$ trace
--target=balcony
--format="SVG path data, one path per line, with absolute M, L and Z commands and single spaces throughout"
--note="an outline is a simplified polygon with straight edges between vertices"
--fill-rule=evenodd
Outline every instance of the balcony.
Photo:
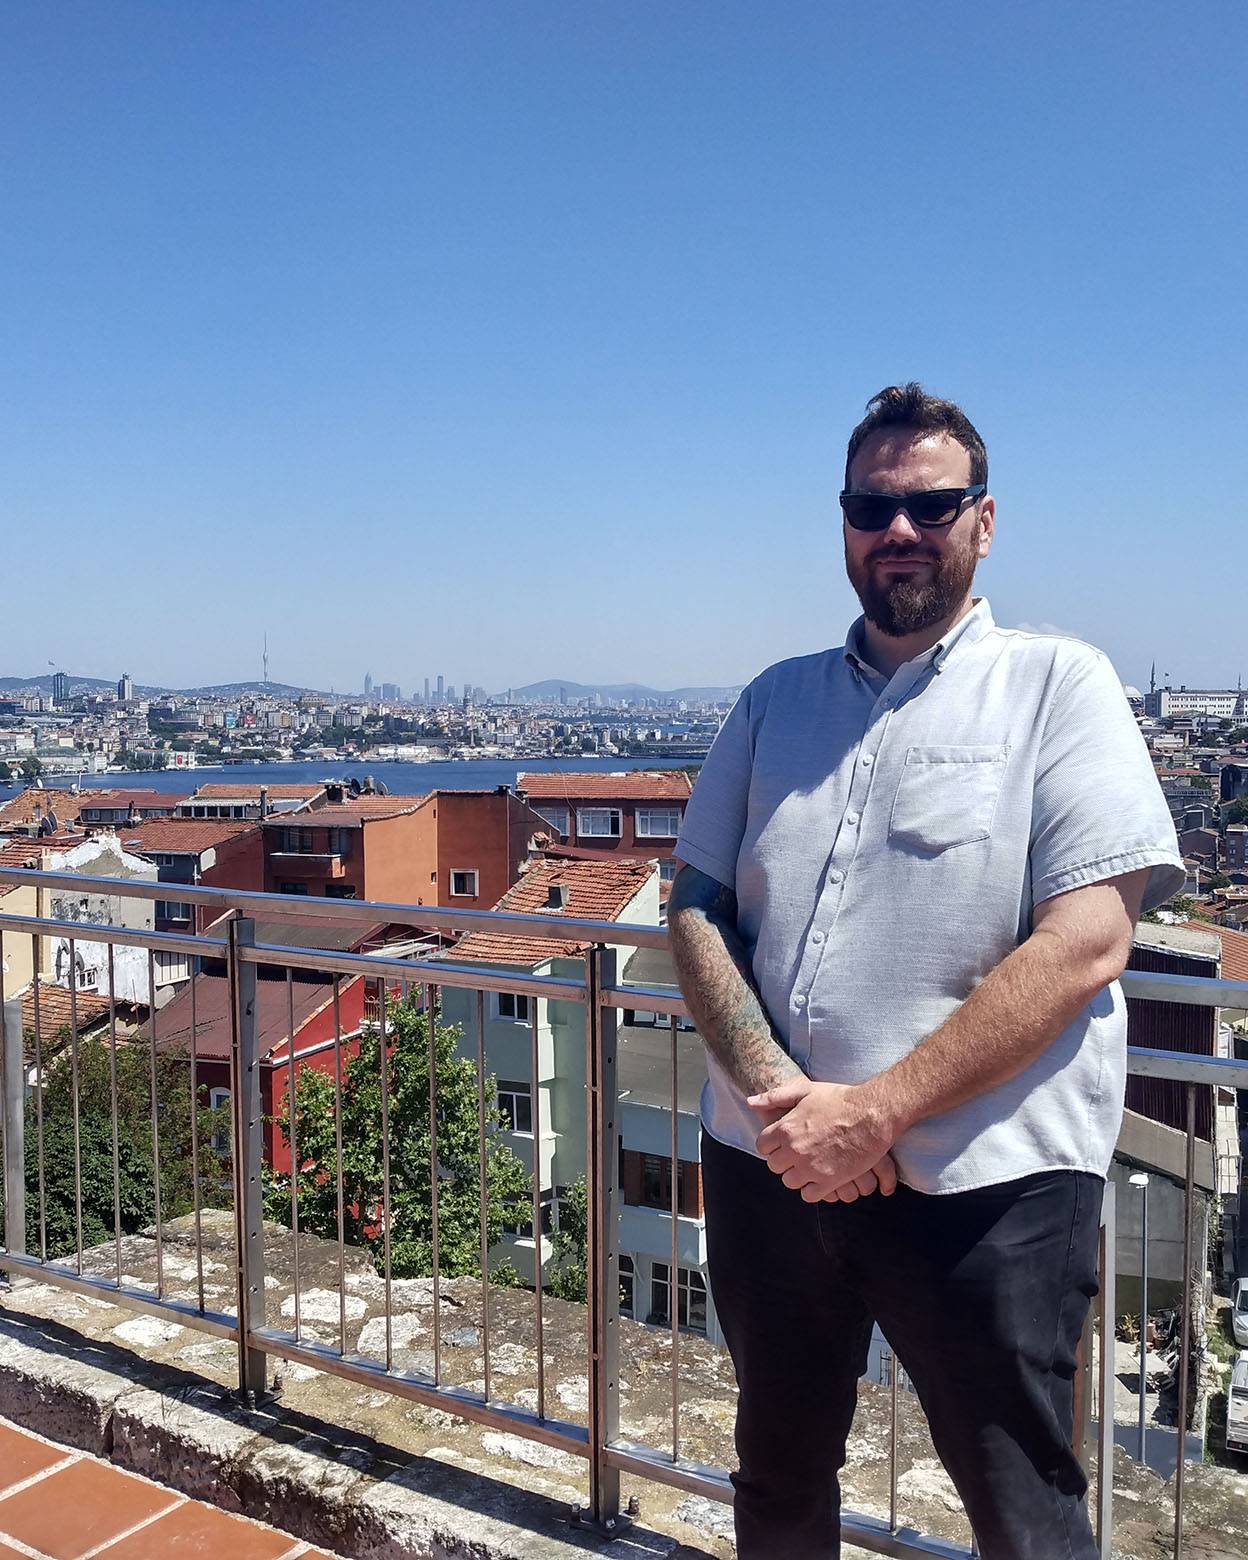
M 590 943 L 579 975 L 492 972 L 422 956 L 255 943 L 255 919 L 274 921 L 273 896 L 180 886 L 226 933 L 194 936 L 91 925 L 92 942 L 225 959 L 232 994 L 220 1084 L 229 1118 L 209 1130 L 188 1125 L 192 1172 L 185 1186 L 159 1122 L 143 1220 L 123 1201 L 139 1184 L 105 1112 L 102 1138 L 56 1130 L 57 1157 L 47 1152 L 55 1101 L 80 1124 L 79 1037 L 75 1026 L 53 1054 L 36 1022 L 27 1054 L 12 1002 L 4 1007 L 5 1207 L 0 1267 L 28 1284 L 9 1293 L 0 1322 L 0 1415 L 15 1380 L 32 1429 L 46 1433 L 53 1400 L 70 1441 L 348 1553 L 426 1554 L 432 1542 L 502 1554 L 582 1552 L 552 1513 L 575 1497 L 600 1538 L 616 1538 L 629 1523 L 622 1503 L 636 1494 L 645 1513 L 629 1541 L 638 1556 L 713 1552 L 729 1522 L 732 1397 L 727 1357 L 705 1339 L 620 1318 L 618 1256 L 630 1219 L 667 1233 L 671 1268 L 700 1266 L 699 1222 L 620 1204 L 615 1036 L 621 1009 L 684 1015 L 672 989 L 623 984 L 616 947 L 664 947 L 663 928 L 290 896 L 282 922 L 350 917 L 448 937 L 468 929 Z M 438 1018 L 443 991 L 521 993 L 585 1005 L 588 1135 L 587 1303 L 490 1283 L 488 1260 L 464 1277 L 447 1272 L 461 1181 L 444 1158 L 465 1145 L 438 1147 L 428 1195 L 433 1246 L 426 1277 L 396 1273 L 394 1167 L 385 1155 L 357 1201 L 358 1144 L 343 1137 L 348 1112 L 365 1108 L 342 1081 L 363 1032 L 343 1024 L 339 1005 L 350 976 L 374 985 L 373 1010 L 387 1027 L 375 1055 L 396 1058 L 420 1016 Z M 1132 1459 L 1134 1427 L 1117 1414 L 1131 1357 L 1114 1339 L 1116 1264 L 1133 1206 L 1107 1194 L 1100 1299 L 1084 1345 L 1076 1439 L 1089 1472 L 1100 1553 L 1128 1558 L 1244 1550 L 1248 1511 L 1234 1474 L 1199 1462 L 1199 1435 L 1189 1435 L 1170 1478 Z M 861 1550 L 897 1556 L 970 1557 L 971 1535 L 937 1463 L 916 1401 L 895 1374 L 863 1385 L 847 1474 L 843 1536 Z M 313 1192 L 328 1211 L 328 1236 L 308 1228 L 317 1211 L 295 1183 L 284 1222 L 266 1222 L 263 1197 L 266 1127 L 296 1062 L 260 1055 L 255 1020 L 257 982 L 305 980 L 324 978 L 321 1088 L 335 1105 Z M 1182 1195 L 1183 1223 L 1175 1357 L 1200 1361 L 1208 1341 L 1195 1122 L 1201 1090 L 1222 1103 L 1248 1085 L 1248 1062 L 1133 1048 L 1130 1073 L 1177 1082 L 1187 1103 L 1181 1155 L 1165 1173 Z M 1151 974 L 1123 978 L 1131 997 L 1212 1007 L 1248 1007 L 1248 983 Z M 115 1068 L 165 1064 L 159 1014 L 146 1033 L 90 1054 Z M 0 900 L 0 962 L 10 938 L 78 938 L 81 925 L 3 911 Z M 0 881 L 99 894 L 100 880 L 2 869 Z M 168 894 L 168 885 L 115 881 L 107 891 L 148 900 Z M 388 1146 L 391 1082 L 367 1094 Z M 1188 1370 L 1177 1370 L 1176 1418 L 1186 1423 L 1194 1398 Z M 191 1046 L 181 1102 L 207 1093 Z M 482 1166 L 493 1135 L 482 1090 L 476 1123 Z M 144 1116 L 126 1099 L 121 1115 L 130 1144 Z M 426 1065 L 430 1114 L 438 1120 L 437 1070 Z M 420 1048 L 403 1052 L 404 1066 L 422 1066 Z M 347 1240 L 354 1220 L 373 1246 Z
M 319 852 L 299 851 L 270 851 L 267 858 L 275 873 L 286 879 L 294 878 L 298 879 L 327 880 L 339 879 L 345 876 L 346 868 L 342 853 L 334 851 Z

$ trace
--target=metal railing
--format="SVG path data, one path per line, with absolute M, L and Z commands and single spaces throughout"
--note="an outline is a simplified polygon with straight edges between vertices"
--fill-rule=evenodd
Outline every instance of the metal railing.
M 29 937 L 33 972 L 33 1056 L 25 1055 L 22 1027 L 3 1006 L 4 1239 L 0 1268 L 175 1321 L 237 1345 L 239 1390 L 253 1399 L 266 1388 L 268 1355 L 287 1359 L 576 1454 L 589 1463 L 589 1501 L 582 1521 L 607 1536 L 621 1530 L 620 1478 L 625 1473 L 724 1502 L 733 1498 L 728 1473 L 682 1455 L 677 1024 L 686 1009 L 675 989 L 622 983 L 618 949 L 665 947 L 665 929 L 608 922 L 232 891 L 179 885 L 179 897 L 221 915 L 209 933 L 191 936 L 7 910 L 0 914 L 0 1000 L 7 996 L 4 950 Z M 485 1193 L 487 1148 L 485 996 L 493 991 L 576 1004 L 584 1009 L 587 1191 L 586 1425 L 546 1412 L 541 1209 L 541 1085 L 537 1001 L 529 1000 L 536 1389 L 531 1408 L 492 1394 L 489 1259 Z M 224 962 L 229 995 L 234 1309 L 206 1306 L 200 1135 L 194 1107 L 190 1113 L 195 1276 L 193 1299 L 172 1294 L 166 1281 L 156 1071 L 162 1042 L 153 958 L 159 951 Z M 671 1252 L 668 1295 L 671 1366 L 671 1445 L 665 1448 L 629 1440 L 621 1433 L 620 1370 L 618 1021 L 621 1009 L 641 1009 L 668 1016 L 671 1040 Z M 434 1033 L 440 993 L 461 989 L 475 994 L 483 1391 L 444 1381 L 439 1259 L 438 1112 Z M 433 1305 L 432 1371 L 396 1368 L 393 1345 L 388 988 L 420 993 L 428 1043 Z M 379 1217 L 385 1305 L 385 1358 L 373 1359 L 348 1349 L 342 1129 L 344 1034 L 340 1002 L 345 983 L 360 977 L 377 988 L 382 1159 Z M 337 1346 L 306 1335 L 301 1313 L 294 980 L 308 971 L 331 980 L 339 1306 Z M 147 949 L 155 1287 L 136 1285 L 123 1273 L 119 1149 L 117 949 Z M 285 974 L 294 1290 L 293 1329 L 270 1325 L 266 1316 L 262 1170 L 264 1122 L 257 1012 L 258 977 L 274 969 Z M 80 995 L 75 954 L 87 943 L 106 948 L 114 1257 L 112 1277 L 84 1268 L 82 1158 L 79 1124 Z M 362 932 L 381 923 L 424 933 L 490 932 L 584 944 L 579 974 L 543 974 L 434 959 L 257 943 L 256 923 L 279 918 L 358 923 Z M 1096 1482 L 1092 1507 L 1101 1555 L 1111 1554 L 1113 1484 L 1115 1207 L 1110 1185 L 1102 1221 Z M 72 1261 L 48 1256 L 43 1099 L 51 1068 L 69 1066 L 72 1101 L 75 1239 Z M 1197 1090 L 1248 1087 L 1248 1062 L 1131 1049 L 1130 1073 L 1178 1081 L 1187 1090 L 1183 1273 L 1193 1274 Z M 904 1526 L 898 1502 L 898 1371 L 890 1380 L 889 1518 L 844 1511 L 845 1540 L 885 1555 L 963 1557 L 976 1551 Z M 1128 973 L 1121 983 L 1130 997 L 1209 1006 L 1248 1006 L 1248 982 Z M 167 897 L 169 885 L 4 869 L 0 881 L 56 893 L 142 902 Z M 50 985 L 40 974 L 49 937 L 67 944 L 70 1021 L 65 1055 L 50 1060 L 40 1015 Z M 27 1094 L 34 1104 L 38 1255 L 27 1251 Z M 1077 1393 L 1076 1436 L 1083 1445 L 1092 1413 L 1092 1321 L 1090 1317 Z M 1182 1556 L 1185 1457 L 1181 1431 L 1175 1483 L 1174 1557 Z M 192 981 L 189 1100 L 198 1105 L 196 982 Z M 1192 1284 L 1183 1285 L 1180 1360 L 1190 1359 L 1192 1332 Z M 1178 1370 L 1178 1423 L 1188 1420 L 1188 1372 Z

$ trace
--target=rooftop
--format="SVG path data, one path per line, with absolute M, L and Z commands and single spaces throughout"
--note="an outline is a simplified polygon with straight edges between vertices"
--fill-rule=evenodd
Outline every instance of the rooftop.
M 44 1041 L 71 1027 L 76 1016 L 69 989 L 41 980 L 38 990 L 38 1015 L 40 1035 Z M 95 993 L 79 990 L 76 1001 L 76 1015 L 79 1032 L 87 1030 L 108 1017 L 110 1010 L 109 1000 Z M 34 1033 L 36 1020 L 35 990 L 32 986 L 21 994 L 23 1032 Z
M 219 819 L 189 819 L 173 817 L 162 817 L 144 821 L 132 827 L 121 826 L 118 834 L 124 849 L 141 853 L 164 853 L 198 855 L 206 850 L 255 829 L 255 821 Z
M 113 789 L 89 793 L 82 793 L 76 798 L 79 808 L 127 808 L 133 805 L 138 810 L 159 810 L 169 812 L 188 799 L 189 793 L 175 793 L 158 791 L 150 789 Z
M 225 976 L 201 974 L 179 991 L 177 995 L 156 1014 L 155 1024 L 158 1049 L 189 1049 L 192 1036 L 192 990 L 195 1009 L 195 1055 L 201 1059 L 228 1059 L 231 1053 L 230 984 Z M 262 980 L 256 982 L 256 1018 L 259 1055 L 263 1058 L 285 1043 L 288 1035 L 288 993 L 286 981 Z M 330 984 L 291 983 L 296 1033 L 333 1000 Z M 136 1042 L 146 1041 L 151 1033 L 145 1024 L 136 1032 Z M 343 989 L 360 977 L 345 978 Z
M 286 826 L 349 827 L 358 826 L 367 820 L 396 817 L 415 812 L 429 800 L 429 795 L 383 796 L 370 794 L 320 806 L 315 806 L 266 818 L 265 826 L 279 825 Z
M 622 859 L 594 861 L 558 861 L 542 858 L 532 862 L 522 877 L 493 908 L 519 914 L 539 914 L 578 919 L 617 920 L 657 870 L 652 862 Z M 582 940 L 561 941 L 522 936 L 469 933 L 444 956 L 457 962 L 479 962 L 532 968 L 556 957 L 577 957 L 587 946 Z M 561 909 L 548 904 L 552 887 L 564 888 L 567 902 Z
M 244 801 L 249 800 L 258 802 L 261 789 L 265 790 L 270 800 L 306 800 L 323 792 L 324 786 L 318 783 L 262 784 L 240 780 L 236 783 L 209 783 L 199 786 L 188 800 L 214 801 L 219 800 Z
M 22 827 L 38 823 L 51 810 L 61 822 L 76 820 L 82 805 L 108 805 L 102 800 L 112 793 L 105 791 L 91 791 L 75 793 L 68 791 L 31 787 L 0 805 L 0 833 L 7 827 Z
M 692 777 L 689 771 L 677 771 L 635 771 L 614 773 L 557 771 L 548 773 L 522 772 L 517 777 L 517 788 L 524 791 L 532 801 L 624 800 L 682 802 L 688 799 L 692 790 Z
M 1182 924 L 1183 929 L 1209 934 L 1219 939 L 1222 949 L 1222 979 L 1248 980 L 1248 933 L 1208 923 L 1190 921 Z

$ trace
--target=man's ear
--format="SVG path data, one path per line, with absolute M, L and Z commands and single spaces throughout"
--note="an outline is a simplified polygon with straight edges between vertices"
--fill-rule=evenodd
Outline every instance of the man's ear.
M 979 507 L 979 534 L 977 552 L 980 559 L 986 558 L 990 551 L 995 534 L 995 501 L 989 493 L 982 500 Z

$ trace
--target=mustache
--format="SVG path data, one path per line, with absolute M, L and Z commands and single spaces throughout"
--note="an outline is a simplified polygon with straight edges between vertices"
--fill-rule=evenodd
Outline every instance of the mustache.
M 900 561 L 916 561 L 937 562 L 937 555 L 921 547 L 901 548 L 894 545 L 872 551 L 866 559 L 870 563 L 896 560 Z

